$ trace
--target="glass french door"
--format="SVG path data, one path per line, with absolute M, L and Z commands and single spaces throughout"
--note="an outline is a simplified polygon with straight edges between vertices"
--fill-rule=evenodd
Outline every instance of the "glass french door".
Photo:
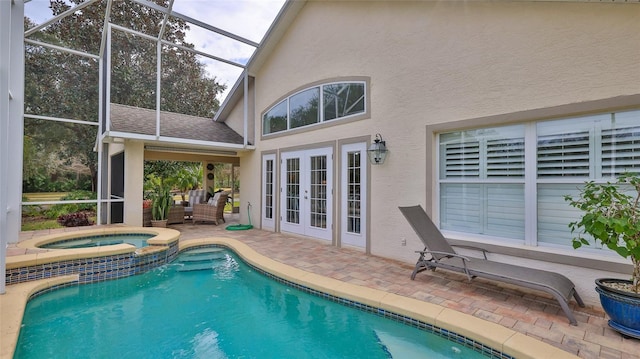
M 333 161 L 331 148 L 323 148 L 310 150 L 286 152 L 282 154 L 281 160 L 281 223 L 280 227 L 282 231 L 300 234 L 327 240 L 332 240 L 333 194 Z
M 276 171 L 276 158 L 275 154 L 269 154 L 262 157 L 262 208 L 261 212 L 262 216 L 262 228 L 267 229 L 274 229 L 275 225 L 276 207 L 275 187 Z
M 366 143 L 356 143 L 342 146 L 341 153 L 341 197 L 340 201 L 341 211 L 340 239 L 342 244 L 362 248 L 366 248 L 366 231 L 367 227 L 366 222 L 367 218 L 366 211 L 367 207 L 366 203 L 367 195 L 367 164 Z

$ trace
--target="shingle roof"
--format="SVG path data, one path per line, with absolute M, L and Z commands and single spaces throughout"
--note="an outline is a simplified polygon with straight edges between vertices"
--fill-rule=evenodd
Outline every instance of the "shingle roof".
M 170 137 L 234 144 L 243 144 L 243 137 L 227 126 L 225 123 L 213 121 L 212 119 L 163 111 L 160 112 L 160 135 Z M 112 103 L 110 107 L 111 126 L 109 130 L 114 131 L 129 133 L 149 135 L 155 135 L 156 115 L 156 110 L 135 107 Z

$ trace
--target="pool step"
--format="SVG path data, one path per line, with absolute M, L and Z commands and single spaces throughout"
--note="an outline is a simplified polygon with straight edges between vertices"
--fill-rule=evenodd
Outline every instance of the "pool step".
M 223 248 L 198 248 L 200 249 L 191 250 L 180 255 L 176 262 L 182 264 L 177 270 L 180 272 L 208 270 L 213 270 L 215 266 L 215 262 L 226 259 Z
M 417 344 L 413 343 L 406 339 L 380 330 L 374 330 L 374 333 L 380 343 L 390 358 L 427 358 L 440 359 L 457 357 L 454 355 L 459 355 L 460 351 L 456 346 L 456 344 L 452 344 L 450 355 L 441 354 L 431 349 L 425 345 Z
M 222 252 L 226 249 L 222 248 L 214 247 L 210 247 L 208 248 L 201 248 L 190 250 L 187 251 L 182 254 L 187 255 L 193 255 L 205 253 L 217 253 Z
M 196 255 L 182 256 L 178 258 L 178 262 L 186 263 L 189 262 L 210 262 L 216 260 L 220 260 L 225 259 L 225 256 L 218 253 L 213 253 L 215 254 L 202 254 Z
M 187 265 L 182 266 L 177 269 L 177 271 L 182 272 L 196 271 L 207 270 L 211 270 L 213 269 L 213 265 L 210 261 L 205 263 L 191 263 Z

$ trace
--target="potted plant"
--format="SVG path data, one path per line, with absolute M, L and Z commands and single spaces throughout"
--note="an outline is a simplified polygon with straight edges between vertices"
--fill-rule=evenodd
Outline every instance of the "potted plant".
M 572 233 L 579 233 L 572 240 L 574 248 L 592 244 L 591 238 L 625 258 L 630 258 L 633 265 L 633 272 L 630 280 L 603 278 L 596 280 L 597 289 L 603 308 L 610 318 L 609 325 L 616 330 L 631 337 L 640 338 L 640 210 L 639 206 L 640 196 L 640 176 L 636 174 L 622 174 L 615 183 L 608 182 L 604 184 L 591 181 L 587 182 L 577 198 L 570 196 L 565 196 L 565 200 L 572 206 L 583 211 L 580 220 L 569 223 Z
M 151 195 L 152 199 L 152 208 L 151 206 L 152 214 L 152 226 L 157 227 L 166 227 L 167 223 L 167 219 L 173 202 L 173 198 L 170 192 L 170 187 L 166 185 L 160 181 L 155 187 L 155 188 Z

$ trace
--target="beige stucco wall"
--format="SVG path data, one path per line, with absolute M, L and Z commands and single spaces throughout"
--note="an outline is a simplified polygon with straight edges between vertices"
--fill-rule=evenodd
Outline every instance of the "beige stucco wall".
M 631 4 L 543 2 L 350 2 L 312 1 L 305 6 L 266 62 L 256 73 L 256 133 L 260 133 L 260 115 L 277 100 L 291 91 L 312 82 L 344 76 L 370 76 L 371 118 L 287 136 L 257 139 L 257 151 L 241 158 L 243 200 L 254 204 L 252 218 L 259 218 L 260 188 L 260 152 L 378 133 L 382 134 L 391 153 L 385 165 L 371 167 L 371 252 L 375 254 L 412 262 L 421 245 L 398 210 L 398 206 L 418 203 L 430 209 L 434 207 L 430 186 L 433 181 L 430 157 L 435 155 L 427 145 L 427 126 L 498 115 L 640 94 L 640 44 L 640 6 Z M 465 121 L 460 126 L 472 126 L 474 121 Z M 407 246 L 401 246 L 401 238 L 407 238 Z M 497 119 L 509 121 L 509 115 Z
M 144 142 L 128 140 L 125 143 L 125 176 L 126 180 L 125 185 L 125 193 L 126 205 L 124 207 L 124 223 L 133 226 L 143 226 L 143 213 L 142 208 L 144 177 Z
M 248 80 L 247 105 L 247 122 L 248 126 L 246 138 L 249 146 L 255 143 L 255 131 L 254 131 L 256 115 L 255 108 L 255 96 L 254 77 L 248 77 L 249 81 Z M 241 102 L 239 106 L 232 108 L 229 114 L 224 119 L 225 124 L 239 134 L 244 135 L 245 118 L 243 102 Z

